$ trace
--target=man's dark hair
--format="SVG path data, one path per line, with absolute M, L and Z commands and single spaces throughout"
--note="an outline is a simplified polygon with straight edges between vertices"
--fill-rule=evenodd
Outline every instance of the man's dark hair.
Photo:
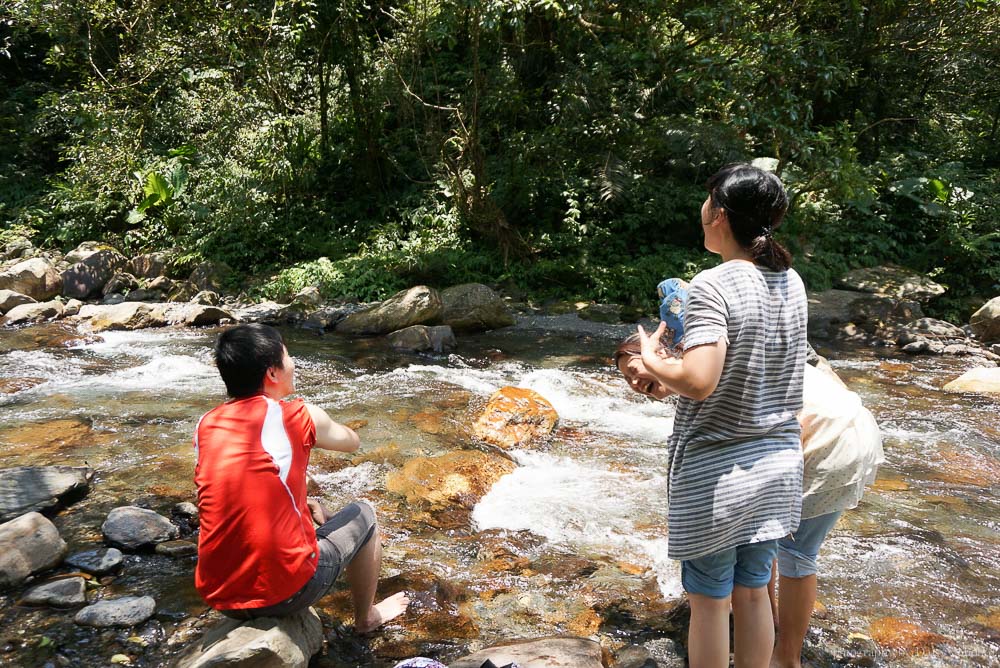
M 280 333 L 272 327 L 257 323 L 234 326 L 224 331 L 218 336 L 215 346 L 215 360 L 230 397 L 243 398 L 255 395 L 261 391 L 266 373 L 272 367 L 283 368 L 284 344 Z

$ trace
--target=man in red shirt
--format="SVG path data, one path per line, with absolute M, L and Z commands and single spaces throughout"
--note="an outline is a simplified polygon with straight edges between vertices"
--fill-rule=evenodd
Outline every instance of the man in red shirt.
M 198 423 L 194 438 L 200 529 L 195 586 L 207 603 L 228 616 L 240 619 L 291 614 L 312 605 L 327 592 L 343 569 L 354 602 L 356 631 L 364 633 L 401 614 L 409 603 L 403 592 L 374 605 L 374 599 L 381 560 L 381 545 L 373 506 L 363 501 L 352 503 L 334 514 L 314 500 L 306 498 L 306 469 L 312 447 L 351 453 L 360 447 L 356 432 L 333 421 L 323 410 L 300 399 L 288 402 L 282 399 L 294 391 L 294 365 L 277 330 L 262 324 L 234 326 L 218 336 L 214 357 L 231 399 L 205 414 Z

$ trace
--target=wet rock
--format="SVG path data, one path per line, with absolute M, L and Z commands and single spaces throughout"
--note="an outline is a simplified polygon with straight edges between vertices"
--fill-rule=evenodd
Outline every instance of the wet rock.
M 0 290 L 8 290 L 22 294 L 36 300 L 48 300 L 58 295 L 62 287 L 60 276 L 57 270 L 46 258 L 32 258 L 16 264 L 0 273 Z
M 84 300 L 93 295 L 100 294 L 104 287 L 123 266 L 126 262 L 125 258 L 112 248 L 105 248 L 94 252 L 74 264 L 62 273 L 62 294 L 67 297 Z
M 25 592 L 21 599 L 21 603 L 28 605 L 59 607 L 71 607 L 87 603 L 85 593 L 86 585 L 83 577 L 70 577 L 49 582 L 32 588 Z
M 73 554 L 66 559 L 66 563 L 82 571 L 95 575 L 104 575 L 115 571 L 122 566 L 123 558 L 123 553 L 116 548 L 101 548 Z
M 210 290 L 216 292 L 221 292 L 221 288 L 223 284 L 232 273 L 231 268 L 223 262 L 216 262 L 206 261 L 196 266 L 192 272 L 188 280 L 196 286 L 197 290 Z
M 197 545 L 189 541 L 181 540 L 173 540 L 157 544 L 155 548 L 156 553 L 175 558 L 190 556 L 197 554 Z
M 473 425 L 474 436 L 483 441 L 504 449 L 524 446 L 551 433 L 558 422 L 558 414 L 550 403 L 538 393 L 529 389 L 507 386 L 495 392 L 490 398 L 482 414 Z
M 279 618 L 264 618 L 243 622 L 235 620 L 226 620 L 207 632 L 200 640 L 193 642 L 175 664 L 176 668 L 208 668 L 237 667 L 254 668 L 268 666 L 292 668 L 306 668 L 312 655 L 319 651 L 323 643 L 323 628 L 317 613 L 311 608 L 290 616 Z
M 65 303 L 62 316 L 67 317 L 78 315 L 83 305 L 82 302 L 76 299 L 70 299 Z
M 258 303 L 236 309 L 233 312 L 241 322 L 257 322 L 272 325 L 281 325 L 287 323 L 287 317 L 285 313 L 286 304 L 281 304 L 271 301 Z
M 973 314 L 970 320 L 970 326 L 974 335 L 981 341 L 986 342 L 1000 341 L 1000 295 L 990 300 Z
M 168 257 L 167 253 L 149 253 L 136 256 L 129 260 L 127 267 L 128 272 L 136 277 L 150 279 L 158 277 L 163 274 L 166 268 Z
M 134 550 L 175 539 L 179 536 L 179 530 L 170 520 L 151 510 L 130 506 L 112 509 L 102 526 L 102 533 L 109 544 L 128 550 Z
M 485 661 L 490 660 L 498 667 L 515 662 L 523 668 L 602 668 L 603 652 L 600 643 L 585 638 L 563 637 L 551 637 L 527 640 L 498 645 L 476 652 L 449 664 L 449 668 L 480 668 Z
M 105 284 L 102 291 L 104 296 L 115 293 L 125 294 L 138 288 L 139 284 L 136 277 L 126 272 L 118 272 Z
M 11 394 L 31 388 L 46 382 L 44 378 L 22 377 L 20 378 L 0 378 L 0 394 Z
M 59 301 L 53 300 L 45 302 L 23 304 L 9 310 L 4 317 L 0 319 L 0 324 L 9 326 L 26 323 L 40 322 L 61 317 L 64 312 L 64 305 Z
M 319 308 L 308 315 L 303 321 L 303 327 L 320 330 L 332 329 L 349 314 L 358 310 L 354 305 L 341 305 L 339 306 L 330 306 Z
M 441 292 L 440 296 L 442 304 L 441 322 L 458 332 L 485 331 L 513 325 L 515 321 L 506 304 L 500 296 L 487 286 L 477 283 L 469 283 L 450 287 Z
M 945 345 L 937 341 L 930 341 L 926 339 L 921 339 L 907 344 L 902 347 L 902 351 L 911 354 L 942 354 L 945 349 Z
M 75 615 L 74 622 L 80 625 L 100 628 L 111 627 L 131 627 L 142 623 L 149 619 L 154 614 L 156 604 L 154 598 L 147 596 L 126 596 L 117 599 L 103 600 L 82 609 Z
M 613 304 L 589 304 L 576 313 L 581 319 L 608 324 L 617 324 L 621 322 L 621 306 Z
M 18 585 L 31 575 L 54 567 L 60 563 L 67 550 L 66 544 L 62 539 L 53 523 L 37 512 L 31 512 L 0 525 L 0 588 Z
M 193 303 L 209 306 L 218 306 L 220 302 L 220 297 L 218 293 L 204 289 L 193 296 L 190 301 Z
M 470 511 L 500 477 L 514 470 L 516 464 L 506 459 L 475 450 L 467 450 L 448 453 L 437 457 L 420 457 L 409 460 L 402 469 L 389 475 L 386 482 L 386 490 L 405 496 L 408 504 L 421 504 L 432 509 L 457 505 Z
M 943 389 L 947 392 L 960 393 L 1000 394 L 1000 367 L 977 367 L 967 371 L 958 378 L 946 384 Z
M 85 467 L 51 466 L 23 466 L 0 470 L 0 523 L 32 511 L 42 511 L 57 507 L 66 502 L 79 498 L 87 492 L 95 470 Z
M 898 331 L 897 344 L 902 345 L 921 339 L 956 340 L 962 341 L 966 339 L 965 331 L 959 327 L 945 321 L 929 318 L 920 318 L 904 326 Z
M 433 351 L 439 353 L 452 350 L 457 346 L 452 329 L 448 326 L 436 326 L 414 325 L 391 333 L 386 337 L 392 348 L 396 350 L 418 352 Z
M 36 300 L 26 295 L 10 290 L 5 289 L 0 291 L 0 315 L 5 314 L 12 309 L 20 305 L 35 303 Z
M 895 265 L 889 264 L 875 267 L 855 269 L 849 272 L 838 281 L 838 286 L 850 290 L 888 296 L 900 299 L 927 301 L 944 293 L 946 288 L 923 275 L 909 269 Z
M 196 505 L 191 502 L 179 502 L 173 506 L 173 512 L 177 515 L 189 519 L 197 519 L 199 516 L 199 511 Z
M 613 668 L 657 668 L 658 664 L 652 657 L 648 650 L 640 645 L 628 645 L 615 652 L 614 659 Z
M 417 324 L 425 324 L 436 321 L 440 318 L 442 311 L 442 301 L 437 291 L 425 286 L 418 286 L 397 293 L 380 304 L 349 315 L 336 325 L 336 331 L 344 334 L 361 335 L 383 335 Z
M 123 330 L 132 330 L 164 326 L 168 323 L 161 306 L 138 302 L 124 302 L 116 305 L 87 305 L 82 308 L 78 317 L 89 320 L 91 329 L 95 332 Z
M 927 652 L 936 646 L 947 642 L 946 638 L 938 634 L 927 631 L 915 623 L 896 617 L 883 617 L 872 622 L 869 628 L 869 633 L 872 639 L 882 647 L 910 654 Z

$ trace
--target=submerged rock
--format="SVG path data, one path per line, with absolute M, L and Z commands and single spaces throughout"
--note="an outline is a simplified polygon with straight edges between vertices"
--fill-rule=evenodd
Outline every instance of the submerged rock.
M 31 511 L 41 511 L 54 508 L 67 501 L 87 493 L 95 470 L 85 467 L 51 466 L 25 466 L 0 470 L 0 523 Z
M 441 322 L 459 332 L 484 331 L 509 326 L 515 324 L 515 319 L 501 297 L 487 286 L 477 283 L 469 283 L 450 287 L 439 293 L 442 304 Z
M 116 548 L 101 548 L 73 554 L 66 559 L 66 563 L 85 572 L 95 575 L 102 575 L 113 572 L 121 566 L 123 559 L 123 553 Z
M 36 300 L 26 295 L 8 289 L 4 289 L 0 291 L 0 315 L 5 314 L 12 309 L 20 305 L 35 303 Z
M 336 331 L 344 334 L 365 335 L 382 335 L 414 325 L 435 322 L 440 318 L 442 311 L 442 301 L 436 290 L 425 286 L 418 286 L 397 293 L 382 303 L 347 316 L 336 325 Z
M 972 331 L 978 339 L 984 342 L 989 342 L 1000 341 L 1000 297 L 995 297 L 988 302 L 975 312 L 972 316 L 969 323 Z
M 154 511 L 133 506 L 124 506 L 112 510 L 102 526 L 103 535 L 110 544 L 128 550 L 134 550 L 175 539 L 179 536 L 179 529 L 170 520 Z
M 977 367 L 967 371 L 958 378 L 946 384 L 943 389 L 947 392 L 960 393 L 1000 394 L 1000 367 Z
M 524 446 L 551 433 L 558 422 L 558 415 L 551 403 L 535 391 L 520 387 L 506 386 L 495 392 L 490 398 L 482 414 L 475 422 L 473 428 L 475 437 L 483 441 L 504 449 L 509 449 Z
M 56 269 L 47 259 L 36 257 L 18 263 L 0 273 L 0 290 L 9 290 L 30 297 L 35 300 L 48 300 L 58 295 L 62 286 L 60 275 Z
M 888 264 L 875 267 L 855 269 L 844 275 L 838 283 L 838 287 L 842 287 L 851 290 L 919 301 L 925 301 L 945 293 L 946 288 L 917 272 L 895 265 Z
M 204 637 L 190 645 L 184 653 L 174 664 L 175 668 L 209 668 L 236 667 L 255 668 L 269 666 L 289 668 L 306 668 L 311 657 L 319 651 L 323 643 L 323 628 L 317 613 L 311 608 L 289 616 L 280 618 L 263 618 L 242 622 L 227 619 L 206 633 Z
M 0 325 L 12 325 L 49 320 L 61 317 L 64 312 L 64 307 L 61 302 L 53 300 L 45 302 L 22 304 L 9 310 L 4 317 L 0 319 Z
M 480 668 L 487 659 L 497 666 L 502 666 L 515 662 L 523 668 L 602 668 L 603 651 L 599 643 L 590 639 L 570 637 L 551 637 L 519 641 L 495 646 L 474 653 L 449 664 L 449 668 Z
M 154 598 L 147 596 L 126 596 L 117 599 L 101 601 L 83 608 L 75 615 L 74 620 L 77 624 L 101 628 L 108 627 L 131 627 L 142 623 L 149 619 L 154 614 L 156 604 Z
M 60 607 L 70 607 L 86 604 L 85 585 L 84 577 L 70 577 L 46 583 L 29 589 L 20 599 L 23 604 L 30 605 Z
M 53 523 L 37 512 L 31 512 L 0 525 L 0 588 L 18 585 L 31 575 L 54 567 L 60 563 L 68 548 Z
M 881 646 L 887 649 L 899 651 L 909 654 L 926 652 L 941 644 L 948 642 L 946 638 L 938 634 L 927 631 L 915 623 L 896 617 L 883 617 L 872 622 L 869 628 L 869 633 L 872 639 Z
M 499 478 L 515 469 L 515 464 L 509 460 L 476 450 L 463 450 L 435 457 L 419 457 L 408 460 L 402 469 L 389 475 L 386 481 L 386 490 L 405 496 L 408 504 L 421 504 L 433 509 L 451 506 L 458 506 L 471 510 Z

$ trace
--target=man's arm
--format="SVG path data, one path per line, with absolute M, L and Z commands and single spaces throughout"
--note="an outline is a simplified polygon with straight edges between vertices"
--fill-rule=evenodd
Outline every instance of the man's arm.
M 360 445 L 360 440 L 357 434 L 351 429 L 332 420 L 323 409 L 307 403 L 306 407 L 314 423 L 316 432 L 316 447 L 323 449 L 349 453 L 356 451 Z

